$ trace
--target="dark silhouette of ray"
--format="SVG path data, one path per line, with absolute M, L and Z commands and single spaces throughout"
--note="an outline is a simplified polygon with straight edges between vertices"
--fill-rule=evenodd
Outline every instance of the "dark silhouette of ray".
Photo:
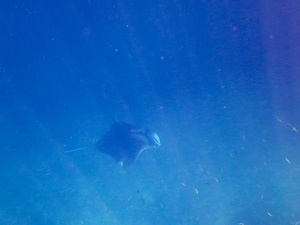
M 144 150 L 156 148 L 161 144 L 158 135 L 154 132 L 147 128 L 140 127 L 124 122 L 114 122 L 109 131 L 98 141 L 97 145 L 97 149 L 102 152 L 109 155 L 117 161 L 123 166 L 127 166 L 132 164 L 139 156 Z

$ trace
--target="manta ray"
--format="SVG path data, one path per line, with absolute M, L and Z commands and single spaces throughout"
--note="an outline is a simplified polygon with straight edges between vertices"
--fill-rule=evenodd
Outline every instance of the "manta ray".
M 149 128 L 139 127 L 135 125 L 125 122 L 114 122 L 111 127 L 103 136 L 97 143 L 97 149 L 105 154 L 109 155 L 123 166 L 128 166 L 134 163 L 139 156 L 144 150 L 151 149 L 155 148 L 161 145 L 160 139 L 156 132 L 151 131 Z

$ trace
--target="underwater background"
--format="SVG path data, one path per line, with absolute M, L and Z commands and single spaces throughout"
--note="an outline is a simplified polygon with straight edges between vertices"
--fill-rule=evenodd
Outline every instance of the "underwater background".
M 300 224 L 300 27 L 300 1 L 282 0 L 215 0 L 183 1 L 63 0 L 59 1 L 5 0 L 0 3 L 0 224 L 103 224 L 142 225 L 162 224 L 239 225 L 262 224 L 290 225 Z M 109 156 L 102 153 L 95 148 L 95 144 L 108 129 L 114 121 L 125 121 L 155 130 L 159 136 L 162 144 L 159 148 L 143 152 L 131 167 L 124 169 Z

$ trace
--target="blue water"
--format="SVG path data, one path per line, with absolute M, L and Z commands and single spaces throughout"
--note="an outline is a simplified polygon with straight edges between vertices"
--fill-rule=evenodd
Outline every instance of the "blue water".
M 300 2 L 283 0 L 247 1 L 238 0 L 218 1 L 107 1 L 88 0 L 36 1 L 26 0 L 22 1 L 11 0 L 0 3 L 0 194 L 0 224 L 114 224 L 131 225 L 174 224 L 201 225 L 300 224 L 300 113 L 300 61 L 300 19 L 299 14 Z M 109 128 L 114 121 L 125 121 L 156 130 L 163 144 L 159 148 L 143 152 L 133 166 L 125 169 L 112 159 L 95 148 L 95 143 Z

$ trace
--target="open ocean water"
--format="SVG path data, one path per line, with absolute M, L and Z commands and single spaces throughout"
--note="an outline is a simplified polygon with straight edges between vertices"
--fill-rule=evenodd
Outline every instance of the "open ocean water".
M 189 1 L 85 0 L 38 1 L 28 0 L 1 0 L 0 8 L 0 224 L 36 225 L 82 225 L 106 224 L 111 225 L 258 225 L 262 224 L 279 225 L 300 225 L 300 2 L 296 0 L 210 0 Z M 161 147 L 143 152 L 132 166 L 123 168 L 108 155 L 102 153 L 95 148 L 97 142 L 115 121 L 126 121 L 137 125 L 149 127 L 157 132 L 161 141 Z

